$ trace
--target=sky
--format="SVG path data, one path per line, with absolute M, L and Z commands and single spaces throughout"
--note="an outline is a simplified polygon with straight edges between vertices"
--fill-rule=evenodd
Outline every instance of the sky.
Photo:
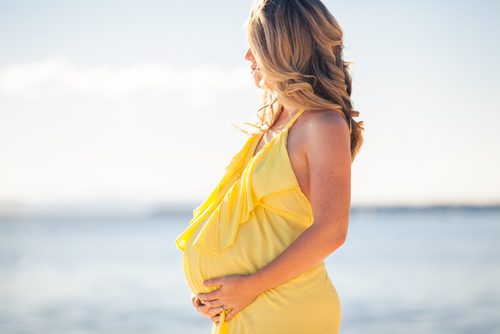
M 191 1 L 55 1 L 0 1 L 0 186 L 0 204 L 103 200 L 160 201 L 200 201 L 207 196 L 222 175 L 223 169 L 245 140 L 245 136 L 233 125 L 255 120 L 262 97 L 250 74 L 250 64 L 243 58 L 247 48 L 244 25 L 252 4 L 251 0 Z M 365 124 L 364 143 L 352 166 L 351 205 L 487 204 L 500 202 L 500 96 L 500 5 L 498 1 L 346 1 L 324 1 L 344 30 L 344 60 L 352 61 L 353 103 Z

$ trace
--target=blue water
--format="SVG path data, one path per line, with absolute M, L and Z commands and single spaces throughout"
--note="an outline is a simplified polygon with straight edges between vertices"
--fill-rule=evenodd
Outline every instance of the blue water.
M 0 221 L 0 333 L 48 333 L 52 334 L 115 333 L 158 333 L 209 334 L 211 326 L 210 320 L 197 313 L 190 303 L 190 294 L 181 272 L 181 253 L 174 244 L 174 238 L 185 227 L 190 215 L 176 215 L 151 219 L 122 221 L 118 220 L 92 221 L 64 219 L 52 220 Z M 346 243 L 326 259 L 327 269 L 341 299 L 343 316 L 341 334 L 421 334 L 500 333 L 500 210 L 457 210 L 387 210 L 353 211 Z

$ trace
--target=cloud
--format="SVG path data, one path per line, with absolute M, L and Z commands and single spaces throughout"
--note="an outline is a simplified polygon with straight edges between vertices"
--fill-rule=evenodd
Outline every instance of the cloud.
M 212 92 L 218 94 L 225 92 L 232 92 L 245 89 L 252 84 L 248 66 L 241 66 L 230 68 L 222 68 L 212 65 L 199 65 L 189 68 L 177 68 L 164 64 L 138 64 L 119 68 L 106 65 L 90 67 L 79 66 L 62 57 L 52 57 L 34 62 L 8 65 L 0 69 L 0 96 L 16 98 L 27 98 L 67 96 L 92 96 L 115 97 L 134 95 L 155 94 L 176 94 L 196 91 L 208 95 Z

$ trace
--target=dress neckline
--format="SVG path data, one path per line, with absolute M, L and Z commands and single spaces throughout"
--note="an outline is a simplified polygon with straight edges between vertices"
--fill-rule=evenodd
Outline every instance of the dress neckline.
M 251 144 L 250 155 L 250 160 L 253 160 L 263 152 L 268 146 L 272 145 L 272 143 L 276 141 L 278 137 L 282 136 L 285 132 L 289 130 L 289 129 L 298 118 L 305 110 L 306 109 L 301 109 L 294 115 L 292 117 L 285 125 L 281 131 L 280 130 L 278 134 L 274 135 L 272 139 L 271 139 L 266 143 L 264 145 L 258 152 L 255 152 L 255 150 L 262 137 L 263 137 L 264 133 L 258 133 L 254 135 L 254 141 L 252 145 Z

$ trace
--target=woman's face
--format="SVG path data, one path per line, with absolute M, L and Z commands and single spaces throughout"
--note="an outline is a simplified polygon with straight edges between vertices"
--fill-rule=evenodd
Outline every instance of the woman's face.
M 255 59 L 249 47 L 245 55 L 245 59 L 251 62 L 251 72 L 254 78 L 256 84 L 258 85 L 262 77 L 260 72 L 257 68 L 257 64 Z

